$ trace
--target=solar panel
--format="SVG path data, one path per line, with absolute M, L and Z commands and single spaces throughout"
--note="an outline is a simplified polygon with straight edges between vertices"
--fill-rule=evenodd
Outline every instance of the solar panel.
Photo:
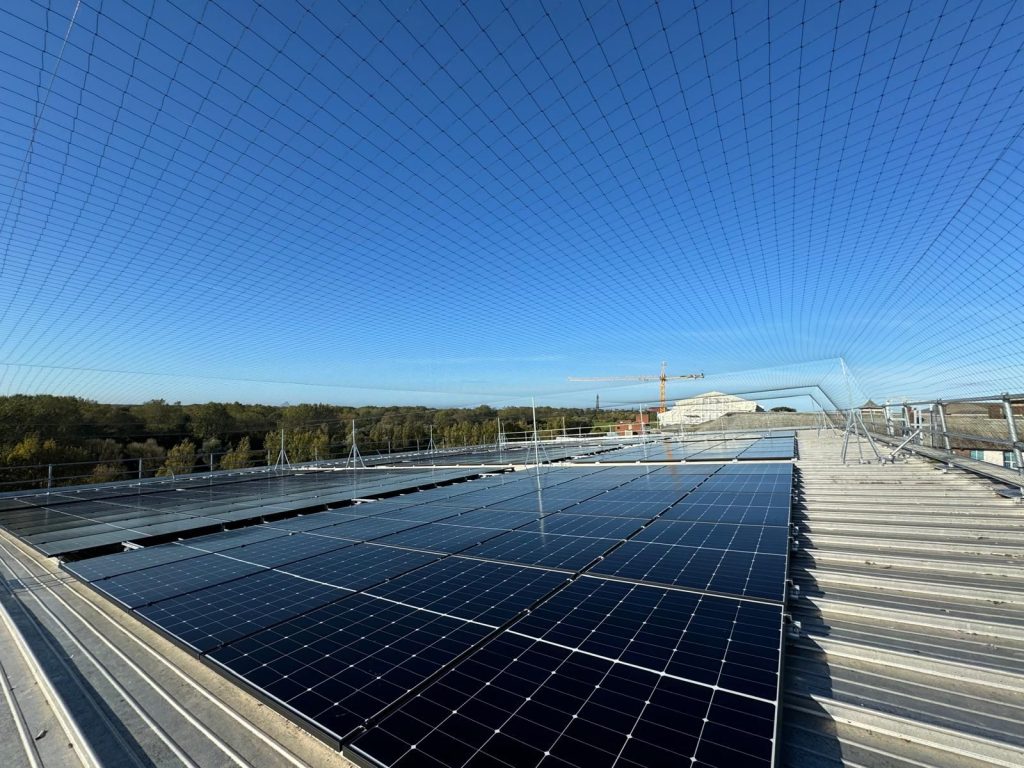
M 177 562 L 202 555 L 202 552 L 175 544 L 167 544 L 94 558 L 77 562 L 65 563 L 64 568 L 85 581 L 91 581 L 173 562 Z
M 462 478 L 473 470 L 370 470 L 358 473 L 302 472 L 291 474 L 212 475 L 177 479 L 172 481 L 156 480 L 90 490 L 27 493 L 5 502 L 0 513 L 0 524 L 48 556 L 67 555 L 127 542 L 142 542 L 151 537 L 182 533 L 239 521 L 260 519 L 267 516 L 326 508 L 327 504 L 341 504 L 354 498 Z
M 500 535 L 505 532 L 497 529 L 433 523 L 393 534 L 377 539 L 374 543 L 447 553 L 458 552 Z
M 504 510 L 500 510 L 488 507 L 483 509 L 467 512 L 445 521 L 449 524 L 498 529 L 503 530 L 512 530 L 533 521 L 539 517 L 535 513 Z
M 134 608 L 174 596 L 235 579 L 265 570 L 263 566 L 223 557 L 216 554 L 208 554 L 198 557 L 123 574 L 92 582 L 93 587 L 126 606 Z
M 686 497 L 686 503 L 716 504 L 724 507 L 735 506 L 777 506 L 789 508 L 791 495 L 790 489 L 781 489 L 777 491 L 736 491 L 729 489 L 714 488 L 701 486 Z
M 332 586 L 355 590 L 360 590 L 424 565 L 437 559 L 436 555 L 391 547 L 378 546 L 371 544 L 356 544 L 356 545 L 299 561 L 280 567 L 283 572 Z
M 666 509 L 670 505 L 659 502 L 650 502 L 625 498 L 605 498 L 606 494 L 602 496 L 587 500 L 566 509 L 565 511 L 574 515 L 589 515 L 631 518 L 645 520 L 651 519 Z
M 690 521 L 735 523 L 739 524 L 785 526 L 789 525 L 790 511 L 790 500 L 776 499 L 767 505 L 755 505 L 749 495 L 738 496 L 734 504 L 724 503 L 719 500 L 712 499 L 701 501 L 699 497 L 688 497 L 664 513 L 661 519 Z
M 367 596 L 357 594 L 236 641 L 211 652 L 208 657 L 272 699 L 311 721 L 322 733 L 336 742 L 479 642 L 492 631 L 489 627 Z
M 410 573 L 369 589 L 368 594 L 384 597 L 406 604 L 492 625 L 496 627 L 505 623 L 554 589 L 565 584 L 567 578 L 565 574 L 543 570 L 462 558 L 452 557 L 429 564 Z
M 269 568 L 276 567 L 294 561 L 350 546 L 350 542 L 323 537 L 303 532 L 297 532 L 261 541 L 245 543 L 233 548 L 219 548 L 219 553 L 224 557 L 234 558 Z M 203 542 L 189 542 L 188 546 L 200 550 L 206 550 Z
M 261 525 L 215 532 L 181 542 L 181 546 L 201 546 L 204 551 L 215 552 L 240 546 L 282 537 L 288 534 L 288 530 L 281 530 L 270 524 Z
M 726 767 L 771 765 L 776 708 L 774 704 L 658 674 L 553 645 L 506 633 L 467 658 L 360 737 L 346 751 L 354 757 L 389 766 L 435 765 L 598 766 L 678 766 L 696 764 Z
M 272 521 L 265 525 L 281 531 L 312 531 L 352 520 L 362 519 L 371 516 L 357 512 L 361 507 L 346 507 L 341 510 L 326 511 L 301 515 L 284 520 Z
M 664 674 L 773 701 L 777 695 L 782 616 L 781 606 L 620 582 L 585 575 L 549 599 L 511 627 L 512 632 Z
M 198 652 L 202 653 L 339 599 L 351 593 L 343 589 L 301 579 L 273 570 L 268 570 L 179 596 L 166 599 L 138 608 L 137 613 L 162 630 Z
M 560 534 L 616 540 L 624 539 L 637 532 L 644 521 L 633 518 L 605 517 L 590 515 L 577 515 L 562 511 L 531 522 L 519 530 L 547 534 Z
M 522 563 L 574 571 L 579 570 L 611 547 L 615 543 L 609 540 L 530 532 L 511 531 L 466 550 L 461 554 L 484 559 Z
M 791 437 L 774 437 L 770 438 L 764 438 L 741 453 L 739 458 L 744 460 L 751 459 L 792 459 L 795 454 L 795 439 Z
M 736 463 L 734 464 L 726 464 L 719 467 L 716 473 L 717 475 L 752 474 L 780 474 L 792 476 L 793 472 L 793 465 L 790 463 L 766 463 L 750 464 Z
M 529 494 L 493 504 L 488 505 L 486 509 L 527 512 L 534 515 L 550 513 L 571 506 L 580 500 L 578 494 L 563 491 L 559 494 L 553 491 Z
M 343 539 L 351 541 L 366 541 L 378 538 L 389 534 L 423 525 L 421 522 L 396 519 L 383 516 L 375 516 L 342 522 L 316 529 L 312 532 L 319 536 Z
M 675 546 L 635 541 L 627 541 L 592 568 L 592 572 L 631 580 L 682 587 L 697 590 L 780 601 L 784 600 L 787 559 L 786 555 L 770 554 L 736 550 L 721 550 L 702 547 Z
M 693 547 L 707 547 L 717 549 L 735 549 L 785 555 L 789 545 L 789 532 L 787 527 L 779 526 L 743 525 L 728 523 L 707 523 L 666 520 L 655 520 L 632 540 L 638 542 L 653 542 L 666 545 L 681 545 Z

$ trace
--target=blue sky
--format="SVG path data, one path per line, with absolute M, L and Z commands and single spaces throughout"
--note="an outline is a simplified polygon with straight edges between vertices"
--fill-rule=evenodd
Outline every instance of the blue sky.
M 835 359 L 845 358 L 862 393 L 880 400 L 1024 390 L 1022 194 L 1024 6 L 1018 3 L 575 3 L 336 3 L 159 2 L 140 10 L 130 3 L 53 1 L 50 7 L 23 1 L 0 11 L 0 394 L 55 391 L 120 402 L 149 399 L 461 404 L 520 402 L 532 396 L 549 403 L 638 402 L 656 397 L 656 385 L 570 385 L 568 376 L 654 374 L 666 359 L 671 373 L 706 372 L 708 381 L 740 392 L 834 381 Z M 669 396 L 690 395 L 703 384 L 673 385 Z

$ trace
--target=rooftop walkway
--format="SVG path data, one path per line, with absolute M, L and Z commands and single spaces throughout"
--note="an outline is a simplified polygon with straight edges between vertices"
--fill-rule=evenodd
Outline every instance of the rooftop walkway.
M 999 496 L 989 480 L 915 456 L 892 465 L 839 463 L 840 441 L 836 436 L 801 432 L 793 520 L 799 532 L 799 549 L 791 561 L 791 575 L 800 592 L 791 599 L 791 612 L 801 629 L 791 637 L 786 659 L 781 764 L 812 768 L 842 766 L 966 766 L 1024 766 L 1024 504 Z

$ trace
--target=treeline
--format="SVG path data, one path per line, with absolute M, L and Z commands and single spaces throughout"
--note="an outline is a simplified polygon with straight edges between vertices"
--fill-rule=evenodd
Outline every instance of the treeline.
M 33 481 L 38 487 L 41 467 L 52 473 L 51 485 L 108 481 L 141 475 L 180 474 L 207 469 L 243 468 L 275 461 L 280 451 L 282 430 L 288 458 L 294 462 L 343 457 L 351 450 L 353 420 L 357 446 L 365 454 L 427 449 L 432 438 L 436 447 L 495 443 L 500 419 L 505 434 L 532 431 L 532 410 L 528 407 L 453 409 L 436 409 L 419 406 L 370 406 L 356 407 L 315 404 L 273 406 L 230 403 L 181 404 L 155 400 L 136 405 L 105 404 L 73 397 L 42 395 L 15 395 L 0 398 L 0 492 Z M 537 423 L 540 430 L 605 431 L 608 424 L 633 414 L 566 408 L 537 407 Z

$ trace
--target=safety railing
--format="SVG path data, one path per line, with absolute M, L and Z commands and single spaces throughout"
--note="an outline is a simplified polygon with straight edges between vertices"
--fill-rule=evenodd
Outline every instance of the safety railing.
M 863 406 L 859 411 L 865 426 L 872 434 L 899 448 L 917 446 L 927 449 L 930 456 L 940 459 L 944 458 L 965 468 L 1024 487 L 1024 395 L 1004 393 L 990 396 L 912 401 Z

